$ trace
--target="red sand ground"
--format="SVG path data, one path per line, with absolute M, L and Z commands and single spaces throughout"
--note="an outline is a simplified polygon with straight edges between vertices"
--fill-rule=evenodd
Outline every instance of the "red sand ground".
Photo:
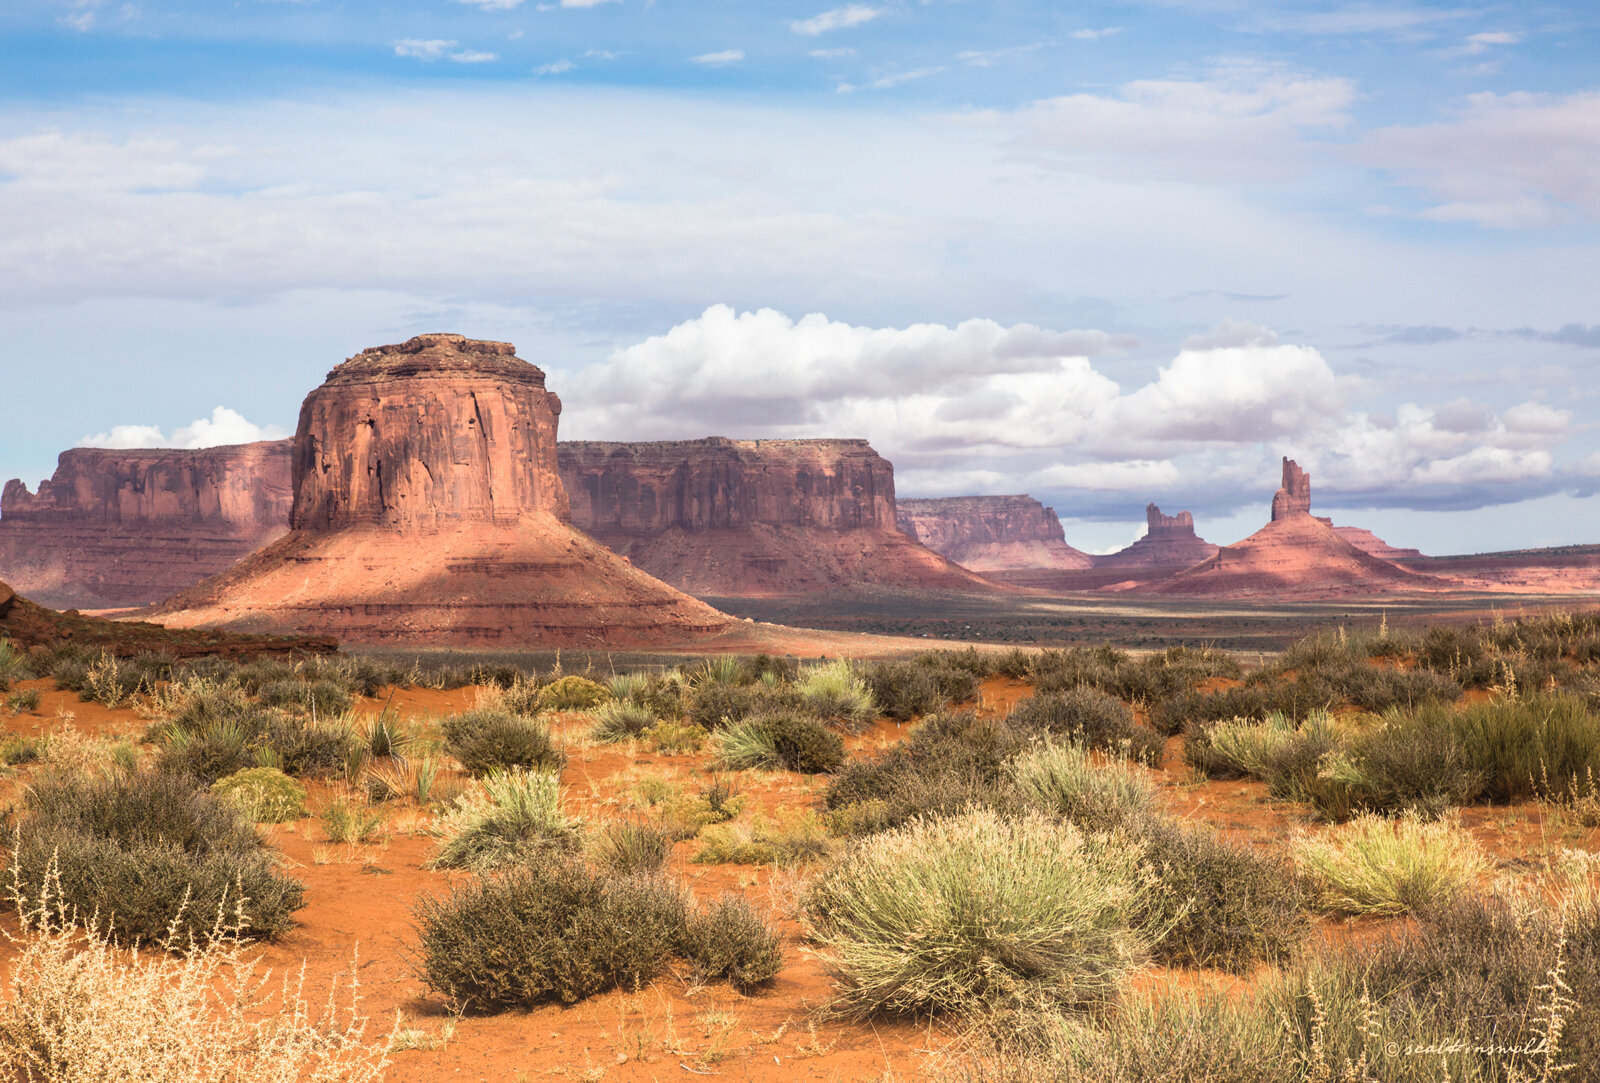
M 417 939 L 408 913 L 418 896 L 442 892 L 466 874 L 425 871 L 434 841 L 424 833 L 428 814 L 401 806 L 390 814 L 385 836 L 371 846 L 330 844 L 316 818 L 268 829 L 271 842 L 309 889 L 295 929 L 260 951 L 277 973 L 307 968 L 309 990 L 318 994 L 357 957 L 363 1009 L 377 1032 L 387 1032 L 398 1014 L 415 1047 L 396 1051 L 387 1079 L 396 1083 L 559 1080 L 658 1081 L 699 1074 L 772 1083 L 917 1079 L 960 1043 L 950 1026 L 890 1022 L 852 1023 L 826 1016 L 832 986 L 823 962 L 808 953 L 793 911 L 802 876 L 781 870 L 736 865 L 708 866 L 688 863 L 696 842 L 677 844 L 669 868 L 705 903 L 728 891 L 741 892 L 775 921 L 784 935 L 785 967 L 771 986 L 746 997 L 721 984 L 697 988 L 682 975 L 663 977 L 639 992 L 614 991 L 572 1006 L 454 1020 L 411 972 L 409 952 Z M 1175 813 L 1254 846 L 1279 850 L 1295 829 L 1322 830 L 1301 819 L 1297 807 L 1269 800 L 1260 782 L 1197 782 L 1183 769 L 1176 738 L 1159 769 L 1150 772 Z M 642 771 L 668 771 L 702 782 L 709 774 L 704 755 L 664 756 L 624 745 L 584 747 L 585 717 L 558 716 L 553 729 L 572 757 L 563 775 L 570 813 L 592 819 L 623 814 L 628 777 Z M 1600 829 L 1577 829 L 1540 805 L 1466 809 L 1461 820 L 1503 864 L 1537 860 L 1566 846 L 1600 851 Z M 38 711 L 2 720 L 6 733 L 34 735 L 69 723 L 89 735 L 138 737 L 146 723 L 130 708 L 111 710 L 54 690 L 46 680 L 19 684 L 42 692 Z M 472 704 L 477 690 L 401 689 L 359 704 L 363 715 L 388 709 L 421 726 Z M 784 772 L 746 772 L 737 779 L 752 804 L 770 813 L 810 807 L 824 782 Z M 1135 995 L 1203 985 L 1244 995 L 1252 981 L 1223 973 L 1152 968 L 1135 983 Z M 1386 935 L 1404 922 L 1323 920 L 1318 932 L 1331 942 Z M 994 678 L 983 683 L 979 710 L 1003 712 L 1032 690 L 1023 682 Z M 883 720 L 849 744 L 853 752 L 876 750 L 899 739 L 907 727 Z M 0 801 L 13 799 L 27 769 L 0 781 Z M 15 956 L 15 945 L 0 944 L 0 966 Z M 313 802 L 327 799 L 329 787 L 314 787 Z M 14 917 L 0 923 L 14 932 Z

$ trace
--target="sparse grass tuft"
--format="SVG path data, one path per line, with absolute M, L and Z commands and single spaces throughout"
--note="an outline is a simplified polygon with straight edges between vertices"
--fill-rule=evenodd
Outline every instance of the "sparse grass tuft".
M 649 708 L 627 700 L 619 699 L 601 706 L 595 713 L 595 720 L 589 730 L 590 739 L 604 743 L 612 743 L 639 738 L 657 724 L 658 718 Z
M 871 692 L 848 661 L 840 660 L 803 670 L 794 686 L 801 707 L 825 723 L 837 726 L 851 733 L 861 733 L 879 716 Z
M 435 829 L 442 841 L 430 867 L 485 869 L 502 868 L 537 854 L 568 852 L 578 847 L 580 821 L 566 818 L 561 805 L 562 791 L 557 775 L 519 770 L 485 777 L 480 787 L 458 798 L 454 806 L 440 818 Z
M 599 867 L 620 874 L 646 873 L 657 872 L 664 866 L 671 851 L 672 842 L 665 831 L 654 825 L 638 820 L 618 820 L 607 823 L 591 836 L 589 850 L 591 860 Z
M 1395 915 L 1447 904 L 1471 887 L 1479 875 L 1488 869 L 1486 860 L 1472 836 L 1449 821 L 1425 823 L 1412 815 L 1395 820 L 1368 815 L 1333 829 L 1320 838 L 1302 837 L 1293 846 L 1295 860 L 1319 891 L 1322 905 L 1339 913 Z

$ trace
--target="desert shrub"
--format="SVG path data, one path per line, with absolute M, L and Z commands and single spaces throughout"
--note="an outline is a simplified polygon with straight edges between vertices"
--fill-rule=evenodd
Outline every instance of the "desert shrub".
M 590 858 L 599 867 L 619 874 L 658 872 L 666 862 L 671 850 L 672 842 L 663 829 L 640 820 L 616 820 L 607 823 L 591 836 L 589 850 Z
M 363 806 L 341 797 L 332 801 L 324 807 L 319 816 L 325 834 L 330 842 L 364 844 L 374 839 L 382 832 L 386 819 L 382 811 Z
M 774 822 L 759 816 L 749 821 L 735 821 L 706 825 L 700 833 L 701 845 L 690 860 L 699 864 L 740 864 L 793 866 L 829 855 L 834 850 L 822 822 L 812 812 Z
M 1155 787 L 1139 769 L 1123 764 L 1100 766 L 1093 763 L 1087 751 L 1079 744 L 1052 742 L 1026 751 L 1007 765 L 1011 783 L 1023 802 L 1046 813 L 1063 817 L 1084 831 L 1107 831 L 1138 826 L 1157 813 L 1158 806 Z
M 650 674 L 643 672 L 626 672 L 614 675 L 605 683 L 611 700 L 620 702 L 634 700 L 636 696 L 641 696 L 646 693 L 651 683 Z
M 1331 911 L 1354 914 L 1398 914 L 1447 903 L 1467 889 L 1488 865 L 1472 836 L 1447 820 L 1427 824 L 1414 816 L 1391 820 L 1371 815 L 1360 817 L 1319 837 L 1301 837 L 1293 846 L 1294 859 L 1317 888 L 1321 904 Z
M 1399 707 L 1409 708 L 1432 702 L 1453 702 L 1461 693 L 1461 686 L 1448 676 L 1425 669 L 1400 670 L 1384 666 L 1352 665 L 1333 682 L 1347 703 L 1360 709 L 1376 713 Z
M 689 916 L 683 939 L 683 953 L 693 966 L 697 978 L 703 982 L 725 980 L 741 991 L 748 991 L 776 976 L 782 965 L 780 938 L 742 897 L 725 894 L 715 905 Z
M 1163 743 L 1159 734 L 1136 724 L 1131 709 L 1115 697 L 1088 687 L 1079 687 L 1060 692 L 1036 694 L 1019 701 L 1008 717 L 1008 724 L 1022 733 L 1058 735 L 1091 748 L 1111 750 L 1143 763 L 1156 763 L 1159 759 Z
M 1203 776 L 1211 778 L 1266 778 L 1267 763 L 1295 741 L 1296 725 L 1282 713 L 1271 713 L 1262 721 L 1240 718 L 1195 727 L 1185 736 L 1184 760 Z
M 717 732 L 713 739 L 719 766 L 733 770 L 754 768 L 775 769 L 781 768 L 803 773 L 823 773 L 838 767 L 845 759 L 843 743 L 839 736 L 814 719 L 795 714 L 779 713 L 746 718 Z
M 256 1083 L 375 1083 L 385 1071 L 389 1039 L 369 1042 L 355 993 L 355 973 L 336 976 L 326 1007 L 319 1014 L 305 1001 L 303 981 L 286 982 L 277 994 L 267 989 L 268 977 L 224 920 L 214 924 L 202 947 L 184 938 L 157 943 L 168 951 L 125 952 L 100 932 L 75 930 L 60 898 L 46 893 L 16 899 L 21 920 L 20 954 L 9 963 L 9 993 L 0 1004 L 0 1078 L 51 1083 L 99 1083 L 110 1081 L 250 1079 Z
M 979 676 L 970 666 L 953 664 L 947 654 L 941 652 L 906 661 L 895 660 L 872 663 L 863 668 L 862 675 L 873 701 L 884 716 L 899 721 L 904 721 L 976 699 L 979 688 Z
M 660 972 L 683 939 L 688 920 L 688 905 L 682 890 L 656 878 L 595 875 L 576 862 L 553 860 L 519 867 L 509 872 L 456 887 L 447 897 L 424 897 L 413 911 L 420 930 L 418 976 L 457 1011 L 486 1011 L 533 1007 L 553 1000 L 570 1004 L 615 986 L 637 988 Z
M 320 717 L 340 714 L 350 708 L 352 700 L 345 688 L 332 680 L 322 679 L 311 681 L 288 678 L 264 684 L 257 697 L 262 704 L 268 706 L 292 708 Z
M 1455 628 L 1443 626 L 1431 626 L 1424 631 L 1417 657 L 1418 666 L 1445 674 L 1467 688 L 1487 688 L 1497 679 L 1499 668 L 1478 630 L 1473 628 Z
M 1089 835 L 1038 813 L 1012 818 L 981 808 L 958 816 L 919 821 L 860 841 L 814 881 L 804 902 L 808 925 L 843 984 L 838 1006 L 854 1014 L 947 1014 L 978 1020 L 1000 1011 L 1055 1012 L 1091 1009 L 1114 1002 L 1131 972 L 1147 959 L 1149 945 L 1132 920 L 1146 904 L 1150 886 L 1138 871 L 1140 849 L 1110 836 Z
M 404 729 L 395 719 L 381 716 L 372 720 L 358 734 L 361 745 L 372 760 L 400 759 L 405 757 L 415 742 L 415 735 Z
M 36 712 L 42 699 L 40 689 L 28 689 L 10 693 L 6 699 L 6 707 L 13 715 Z
M 117 940 L 156 941 L 173 929 L 179 937 L 208 938 L 218 913 L 244 907 L 240 935 L 273 937 L 289 926 L 292 913 L 303 905 L 304 885 L 277 872 L 250 823 L 231 805 L 195 787 L 192 780 L 162 773 L 121 772 L 97 778 L 55 774 L 36 781 L 23 798 L 24 817 L 13 850 L 14 896 L 41 897 L 53 865 L 59 876 L 58 900 L 86 921 L 96 916 Z
M 608 743 L 618 742 L 640 737 L 657 723 L 657 717 L 649 708 L 625 699 L 618 699 L 601 706 L 595 713 L 595 720 L 588 731 L 592 740 Z
M 1600 771 L 1600 719 L 1580 698 L 1557 694 L 1498 699 L 1453 710 L 1444 715 L 1460 737 L 1468 764 L 1483 776 L 1485 798 L 1496 803 L 1524 800 L 1536 795 L 1538 785 L 1545 781 L 1557 790 L 1582 780 L 1590 770 Z
M 1376 727 L 1355 737 L 1346 754 L 1354 769 L 1348 794 L 1339 795 L 1336 807 L 1383 813 L 1413 811 L 1427 818 L 1436 818 L 1450 808 L 1470 803 L 1483 792 L 1484 776 L 1470 760 L 1464 740 L 1442 712 L 1405 715 L 1393 711 Z M 1326 786 L 1313 792 L 1313 799 L 1321 805 L 1329 805 Z
M 575 675 L 568 675 L 557 679 L 544 686 L 538 693 L 538 705 L 542 710 L 563 711 L 590 710 L 608 700 L 609 692 L 605 686 L 587 678 Z
M 499 868 L 536 854 L 574 850 L 579 842 L 579 822 L 566 817 L 561 806 L 562 793 L 558 777 L 545 772 L 516 770 L 485 776 L 479 788 L 461 796 L 435 826 L 441 842 L 430 866 L 482 869 Z
M 705 827 L 730 821 L 742 812 L 748 800 L 726 778 L 715 778 L 694 794 L 685 793 L 681 788 L 656 780 L 645 787 L 640 795 L 647 806 L 655 810 L 663 830 L 674 842 L 694 838 Z
M 219 780 L 211 786 L 211 792 L 236 807 L 252 821 L 258 823 L 281 823 L 299 819 L 307 815 L 305 787 L 278 769 L 258 767 L 244 770 Z
M 1138 833 L 1157 886 L 1150 910 L 1155 929 L 1164 933 L 1153 947 L 1156 959 L 1170 966 L 1218 968 L 1245 974 L 1260 962 L 1281 963 L 1288 959 L 1311 932 L 1304 897 L 1289 865 L 1279 858 L 1221 838 L 1209 826 L 1184 824 L 1164 818 L 1146 823 Z
M 866 682 L 859 677 L 849 662 L 841 660 L 803 670 L 793 686 L 801 708 L 828 723 L 851 733 L 862 733 L 879 715 Z
M 1025 748 L 1027 740 L 1004 722 L 981 718 L 970 712 L 952 712 L 928 717 L 898 744 L 873 757 L 848 759 L 836 772 L 824 796 L 825 807 L 837 815 L 838 822 L 855 824 L 860 829 L 894 827 L 916 817 L 955 812 L 1001 800 L 1007 762 Z M 855 817 L 846 811 L 849 806 L 873 802 L 871 817 Z
M 181 728 L 173 724 L 157 734 L 163 748 L 157 765 L 164 772 L 189 775 L 210 783 L 268 759 L 292 776 L 324 777 L 342 771 L 353 743 L 351 732 L 339 721 L 312 722 L 275 711 L 259 709 L 241 712 L 229 719 L 210 722 L 200 729 Z
M 565 764 L 567 757 L 553 746 L 548 728 L 536 720 L 520 716 L 503 709 L 477 708 L 447 717 L 441 725 L 445 750 L 455 757 L 471 775 L 481 777 L 492 772 L 518 769 L 537 770 L 556 770 Z
M 8 691 L 11 683 L 31 678 L 34 674 L 30 668 L 25 654 L 15 648 L 9 639 L 0 637 L 0 692 Z
M 672 755 L 691 753 L 698 751 L 708 738 L 707 732 L 698 725 L 662 720 L 644 734 L 654 750 L 663 754 Z
M 694 685 L 688 698 L 687 717 L 690 722 L 708 731 L 713 731 L 724 725 L 738 721 L 771 705 L 772 694 L 762 686 L 743 686 L 715 681 L 703 681 Z
M 43 739 L 8 735 L 0 739 L 0 765 L 13 766 L 35 762 L 41 758 Z

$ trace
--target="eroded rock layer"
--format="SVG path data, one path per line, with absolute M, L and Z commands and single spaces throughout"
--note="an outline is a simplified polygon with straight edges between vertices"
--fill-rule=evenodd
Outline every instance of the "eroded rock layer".
M 633 443 L 567 441 L 558 446 L 561 475 L 569 496 L 573 524 L 653 575 L 691 593 L 719 597 L 792 595 L 875 586 L 971 591 L 993 589 L 991 584 L 904 535 L 896 526 L 893 466 L 862 440 L 734 440 L 718 437 L 699 440 Z
M 560 401 L 544 388 L 543 371 L 517 358 L 509 344 L 479 342 L 456 335 L 425 335 L 400 345 L 367 350 L 337 367 L 305 401 L 295 439 L 293 527 L 289 534 L 220 575 L 173 598 L 156 612 L 163 623 L 257 631 L 284 629 L 332 634 L 347 642 L 431 645 L 681 645 L 729 631 L 732 619 L 652 578 L 570 527 L 554 446 Z
M 1092 557 L 1066 544 L 1064 530 L 1055 511 L 1028 495 L 1001 495 L 940 498 L 899 498 L 896 502 L 896 517 L 901 530 L 925 546 L 970 569 L 981 572 L 1026 569 L 1078 570 L 1093 567 Z
M 1207 559 L 1217 552 L 1218 546 L 1197 536 L 1192 514 L 1185 510 L 1174 516 L 1164 515 L 1156 504 L 1147 504 L 1147 533 L 1124 550 L 1094 558 L 1095 568 L 1139 569 L 1183 568 Z
M 36 602 L 60 608 L 113 608 L 152 604 L 219 571 L 287 532 L 292 495 L 290 441 L 278 441 L 200 449 L 117 450 L 77 448 L 61 453 L 55 474 L 32 494 L 21 480 L 8 481 L 0 497 L 0 573 Z

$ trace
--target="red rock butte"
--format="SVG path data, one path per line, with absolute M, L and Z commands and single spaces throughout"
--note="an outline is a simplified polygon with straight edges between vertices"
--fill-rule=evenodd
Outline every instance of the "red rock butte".
M 1310 599 L 1388 592 L 1447 589 L 1457 584 L 1431 576 L 1419 574 L 1372 555 L 1343 538 L 1328 520 L 1311 515 L 1311 477 L 1286 456 L 1282 463 L 1282 485 L 1271 500 L 1271 522 L 1241 542 L 1220 548 L 1212 557 L 1174 575 L 1130 588 L 1133 593 L 1188 595 L 1264 596 Z
M 1164 515 L 1156 504 L 1150 503 L 1146 507 L 1147 529 L 1146 535 L 1120 551 L 1095 558 L 1095 568 L 1155 569 L 1160 568 L 1183 568 L 1214 556 L 1219 547 L 1197 536 L 1192 514 L 1185 509 L 1174 516 Z
M 1093 558 L 1067 544 L 1063 527 L 1055 511 L 1027 494 L 898 499 L 896 506 L 897 521 L 902 531 L 929 548 L 970 569 L 981 572 L 1029 569 L 1080 570 L 1093 567 Z
M 54 475 L 32 494 L 20 479 L 8 481 L 0 498 L 0 574 L 31 600 L 58 608 L 95 609 L 149 605 L 216 573 L 286 533 L 293 496 L 290 441 L 275 441 L 201 449 L 119 450 L 76 448 L 61 453 Z
M 560 400 L 544 388 L 544 372 L 515 356 L 511 345 L 434 333 L 362 352 L 333 369 L 303 404 L 293 447 L 294 497 L 290 533 L 226 571 L 170 599 L 155 612 L 165 624 L 256 631 L 289 630 L 333 635 L 348 642 L 423 645 L 660 645 L 696 642 L 728 632 L 734 620 L 648 576 L 572 528 L 555 457 Z
M 710 597 L 779 597 L 883 587 L 959 591 L 991 591 L 995 586 L 911 539 L 897 529 L 893 466 L 861 439 L 743 440 L 714 437 L 699 440 L 646 442 L 562 442 L 558 447 L 561 476 L 570 499 L 573 524 L 648 572 L 686 591 Z

